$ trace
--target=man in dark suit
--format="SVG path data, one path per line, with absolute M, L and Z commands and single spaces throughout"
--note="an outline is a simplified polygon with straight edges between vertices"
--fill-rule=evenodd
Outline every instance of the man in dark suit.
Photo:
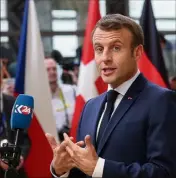
M 11 96 L 4 94 L 1 93 L 0 100 L 1 105 L 0 106 L 1 107 L 0 112 L 0 146 L 2 146 L 2 144 L 7 142 L 12 143 L 14 143 L 15 139 L 15 132 L 11 130 L 10 125 L 11 112 L 15 101 L 15 98 Z M 27 133 L 22 133 L 21 132 L 19 141 L 22 153 L 21 152 L 20 162 L 16 169 L 19 175 L 18 174 L 18 178 L 27 178 L 27 176 L 23 168 L 24 159 L 27 157 L 30 147 L 30 141 L 28 136 Z M 0 156 L 0 177 L 2 177 L 3 178 L 6 170 L 8 169 L 8 165 L 3 162 Z M 14 173 L 10 174 L 9 175 L 10 171 L 9 171 L 6 177 L 15 177 L 15 175 Z M 1 80 L 0 83 L 1 85 Z
M 85 140 L 85 147 L 81 147 L 73 143 L 67 134 L 63 134 L 65 139 L 61 144 L 57 144 L 52 136 L 46 135 L 54 151 L 54 157 L 51 166 L 51 171 L 55 177 L 63 176 L 71 178 L 101 177 L 106 178 L 176 178 L 176 172 L 176 94 L 170 90 L 162 88 L 149 82 L 140 72 L 138 68 L 137 63 L 143 52 L 143 33 L 141 27 L 129 18 L 118 14 L 112 14 L 104 17 L 98 22 L 93 32 L 93 43 L 95 55 L 95 61 L 102 78 L 104 82 L 108 84 L 108 91 L 99 96 L 88 101 L 85 106 L 82 113 L 77 134 L 77 141 Z

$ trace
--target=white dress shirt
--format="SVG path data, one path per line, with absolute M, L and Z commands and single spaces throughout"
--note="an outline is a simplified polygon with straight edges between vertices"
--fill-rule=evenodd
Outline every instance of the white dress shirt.
M 123 98 L 126 93 L 132 84 L 136 79 L 140 73 L 139 69 L 136 74 L 130 79 L 123 83 L 121 85 L 114 89 L 116 91 L 119 93 L 116 100 L 114 104 L 114 109 L 112 114 L 111 117 Z M 98 160 L 92 176 L 92 178 L 97 178 L 97 177 L 101 178 L 103 175 L 104 166 L 105 162 L 105 159 L 104 159 L 100 157 L 99 158 Z M 98 125 L 97 129 L 96 138 L 96 140 L 99 132 L 99 131 L 103 116 L 106 109 L 106 105 L 105 104 L 105 108 L 103 112 L 99 122 Z M 61 176 L 62 177 L 67 178 L 69 174 L 69 172 Z M 108 91 L 112 89 L 109 84 L 108 87 Z M 55 176 L 53 176 L 56 178 L 59 178 Z
M 62 98 L 61 98 L 59 93 L 60 93 L 58 88 L 55 93 L 55 94 L 52 95 L 52 106 L 54 118 L 56 122 L 56 127 L 58 131 L 62 129 L 65 124 L 67 123 L 66 121 L 68 118 L 70 126 L 73 116 L 75 104 L 75 89 L 70 85 L 62 84 L 59 86 L 62 91 L 63 97 L 65 101 L 65 104 L 64 102 Z M 66 119 L 66 114 L 69 117 L 67 118 Z M 66 110 L 65 108 L 66 106 Z

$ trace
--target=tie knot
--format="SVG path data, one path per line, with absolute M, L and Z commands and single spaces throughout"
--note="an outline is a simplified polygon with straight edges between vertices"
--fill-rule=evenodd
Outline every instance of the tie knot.
M 117 91 L 113 90 L 109 90 L 107 93 L 107 102 L 111 102 L 114 103 L 117 97 L 118 93 Z

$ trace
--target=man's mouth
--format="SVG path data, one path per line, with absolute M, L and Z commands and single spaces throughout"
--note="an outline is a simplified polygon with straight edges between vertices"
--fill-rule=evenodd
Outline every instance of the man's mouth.
M 103 68 L 102 71 L 103 75 L 110 75 L 117 69 L 115 68 Z

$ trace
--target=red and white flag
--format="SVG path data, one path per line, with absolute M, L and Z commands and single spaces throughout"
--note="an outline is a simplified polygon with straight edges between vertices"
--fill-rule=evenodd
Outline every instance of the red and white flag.
M 80 67 L 79 79 L 78 82 L 78 95 L 77 93 L 75 112 L 73 118 L 71 131 L 70 135 L 74 137 L 74 139 L 76 139 L 76 135 L 77 129 L 79 123 L 80 115 L 84 106 L 85 103 L 90 99 L 100 94 L 106 90 L 108 86 L 104 83 L 99 75 L 94 58 L 94 53 L 91 36 L 93 30 L 97 22 L 101 17 L 100 15 L 99 4 L 99 0 L 89 0 L 88 16 L 87 21 L 86 29 L 83 47 L 83 52 L 82 59 Z

